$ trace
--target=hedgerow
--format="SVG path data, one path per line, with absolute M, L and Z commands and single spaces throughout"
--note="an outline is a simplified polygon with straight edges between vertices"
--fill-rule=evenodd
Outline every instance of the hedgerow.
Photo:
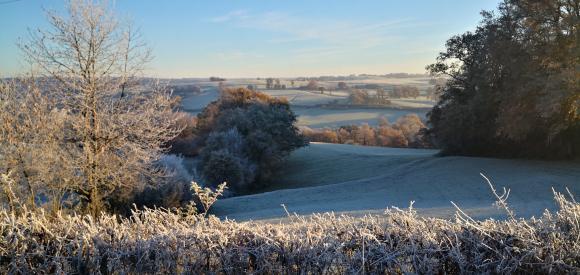
M 104 213 L 98 220 L 86 215 L 48 214 L 42 211 L 21 210 L 18 214 L 6 210 L 0 211 L 0 273 L 26 274 L 63 273 L 141 274 L 168 273 L 172 274 L 185 273 L 237 274 L 242 273 L 272 274 L 417 273 L 580 273 L 580 204 L 554 191 L 555 200 L 559 207 L 557 212 L 545 212 L 540 218 L 518 219 L 511 215 L 507 220 L 493 220 L 475 221 L 458 209 L 455 220 L 421 217 L 412 209 L 387 209 L 383 215 L 359 217 L 341 216 L 332 213 L 318 214 L 307 217 L 291 215 L 284 223 L 250 222 L 236 222 L 179 210 L 170 211 L 161 209 L 134 210 L 130 219 Z

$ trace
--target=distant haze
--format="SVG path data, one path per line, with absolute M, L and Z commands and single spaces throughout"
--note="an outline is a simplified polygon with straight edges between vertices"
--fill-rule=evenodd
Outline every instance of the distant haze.
M 444 48 L 445 41 L 452 35 L 473 29 L 479 21 L 479 11 L 493 9 L 500 0 L 485 0 L 405 1 L 401 0 L 337 1 L 181 1 L 113 1 L 117 12 L 132 19 L 141 30 L 146 40 L 152 48 L 155 57 L 147 74 L 156 77 L 206 77 L 212 75 L 230 77 L 342 75 L 366 73 L 371 74 L 381 74 L 397 72 L 424 73 L 425 65 L 433 62 L 436 54 Z M 30 69 L 22 59 L 16 44 L 20 38 L 26 38 L 27 28 L 47 28 L 42 8 L 63 11 L 64 1 L 49 0 L 43 1 L 21 0 L 0 2 L 0 77 L 13 76 Z

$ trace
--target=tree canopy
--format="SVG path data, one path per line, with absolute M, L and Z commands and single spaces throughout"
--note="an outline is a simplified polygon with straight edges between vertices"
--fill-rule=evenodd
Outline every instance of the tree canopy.
M 305 145 L 306 142 L 295 126 L 296 116 L 291 110 L 287 100 L 274 98 L 265 94 L 242 88 L 236 89 L 224 89 L 219 99 L 211 103 L 199 114 L 197 127 L 200 141 L 204 146 L 201 152 L 198 168 L 209 185 L 216 185 L 225 181 L 234 191 L 238 191 L 251 188 L 264 183 L 271 177 L 274 170 L 290 152 Z
M 428 115 L 431 126 L 430 133 L 446 154 L 482 155 L 512 157 L 550 157 L 567 158 L 580 156 L 580 79 L 579 16 L 580 1 L 556 0 L 552 1 L 506 0 L 493 12 L 482 12 L 483 19 L 476 30 L 452 37 L 446 42 L 446 50 L 437 57 L 437 62 L 426 67 L 433 75 L 445 76 L 449 79 L 437 104 Z

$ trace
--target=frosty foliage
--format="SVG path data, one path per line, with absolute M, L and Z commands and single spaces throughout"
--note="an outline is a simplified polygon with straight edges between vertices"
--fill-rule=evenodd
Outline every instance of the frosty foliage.
M 140 192 L 135 193 L 131 202 L 118 206 L 120 208 L 124 208 L 126 214 L 132 209 L 129 208 L 131 204 L 135 204 L 138 208 L 147 207 L 159 207 L 168 208 L 181 207 L 189 203 L 193 196 L 190 191 L 191 183 L 195 178 L 185 167 L 184 158 L 180 156 L 165 154 L 155 163 L 156 167 L 162 171 L 166 176 L 158 179 L 155 185 L 151 185 L 146 187 Z
M 0 80 L 0 172 L 11 171 L 15 182 L 14 194 L 30 208 L 38 207 L 39 202 L 51 210 L 69 209 L 98 216 L 101 211 L 117 211 L 117 205 L 125 205 L 135 192 L 149 187 L 159 179 L 168 176 L 155 169 L 154 164 L 167 150 L 166 145 L 182 131 L 174 111 L 174 101 L 165 86 L 142 79 L 151 55 L 139 32 L 127 21 L 117 19 L 111 5 L 105 2 L 86 0 L 72 0 L 66 2 L 63 12 L 46 11 L 47 27 L 29 32 L 29 37 L 19 45 L 31 68 L 38 68 L 25 79 Z M 72 204 L 66 201 L 72 196 L 76 197 Z
M 130 219 L 103 213 L 97 220 L 88 215 L 68 215 L 58 212 L 52 216 L 42 211 L 26 210 L 17 215 L 6 210 L 0 211 L 0 272 L 32 274 L 57 273 L 97 273 L 144 274 L 163 273 L 176 274 L 187 273 L 238 274 L 243 273 L 272 274 L 419 273 L 423 274 L 444 273 L 580 273 L 580 205 L 572 198 L 568 199 L 554 191 L 554 198 L 560 209 L 554 213 L 546 211 L 540 218 L 475 221 L 459 210 L 454 221 L 418 216 L 414 210 L 387 209 L 384 214 L 357 218 L 329 213 L 313 215 L 309 217 L 291 216 L 288 222 L 276 224 L 257 222 L 238 223 L 183 211 L 172 212 L 161 210 L 134 210 Z
M 173 178 L 173 180 L 185 182 L 191 182 L 194 178 L 185 166 L 183 157 L 171 154 L 166 154 L 161 156 L 157 163 L 160 166 Z
M 248 145 L 235 127 L 229 130 L 221 132 L 212 132 L 206 142 L 206 145 L 200 161 L 203 165 L 201 171 L 207 181 L 213 183 L 229 182 L 233 184 L 234 189 L 242 189 L 246 187 L 255 180 L 257 168 L 255 164 L 250 161 L 244 152 L 244 147 Z
M 204 145 L 200 151 L 200 160 L 198 168 L 207 184 L 213 186 L 227 181 L 233 192 L 243 191 L 261 186 L 268 183 L 275 171 L 291 151 L 306 145 L 305 141 L 295 126 L 296 117 L 286 100 L 275 98 L 263 93 L 253 91 L 243 88 L 230 88 L 222 90 L 219 99 L 207 105 L 198 116 L 196 129 L 198 134 L 198 143 Z
M 439 101 L 429 113 L 430 133 L 444 154 L 483 156 L 551 158 L 578 158 L 580 154 L 580 63 L 579 40 L 580 4 L 578 0 L 568 1 L 500 0 L 496 11 L 482 12 L 482 19 L 475 30 L 451 37 L 446 44 L 446 48 L 427 69 L 435 76 L 448 78 L 442 88 Z

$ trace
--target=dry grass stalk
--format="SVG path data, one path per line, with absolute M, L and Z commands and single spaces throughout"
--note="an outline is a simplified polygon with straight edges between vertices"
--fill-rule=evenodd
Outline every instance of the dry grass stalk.
M 0 272 L 5 273 L 144 273 L 204 273 L 237 274 L 241 273 L 274 274 L 415 273 L 580 273 L 580 204 L 554 191 L 554 198 L 559 207 L 557 212 L 546 212 L 539 218 L 476 221 L 458 211 L 455 221 L 421 217 L 412 209 L 387 209 L 384 215 L 357 218 L 327 213 L 293 219 L 288 223 L 273 224 L 254 222 L 221 221 L 213 216 L 195 215 L 148 209 L 141 211 L 135 210 L 131 218 L 103 214 L 98 220 L 86 215 L 67 215 L 60 213 L 52 217 L 41 211 L 24 210 L 18 215 L 5 210 L 0 212 Z
M 199 200 L 201 204 L 204 217 L 208 215 L 207 214 L 212 205 L 216 202 L 219 197 L 222 196 L 227 186 L 225 182 L 221 184 L 214 190 L 213 190 L 208 187 L 203 188 L 199 186 L 196 182 L 192 182 L 191 187 L 192 191 Z

